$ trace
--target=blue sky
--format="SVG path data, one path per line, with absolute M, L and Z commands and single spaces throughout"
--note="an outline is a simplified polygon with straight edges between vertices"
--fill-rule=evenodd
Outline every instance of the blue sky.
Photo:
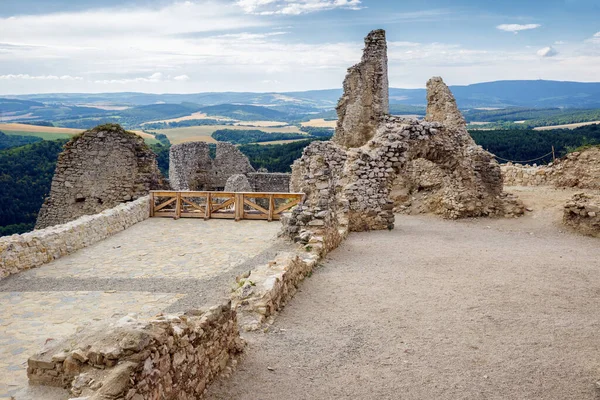
M 387 30 L 389 46 L 390 86 L 406 88 L 423 87 L 429 76 L 440 75 L 450 84 L 465 84 L 504 79 L 544 79 L 600 82 L 600 2 L 596 0 L 463 0 L 453 1 L 431 0 L 196 0 L 184 1 L 162 0 L 0 0 L 0 94 L 52 92 L 102 92 L 129 91 L 185 93 L 207 91 L 289 91 L 340 87 L 347 68 L 359 60 L 364 36 L 372 29 L 383 28 Z

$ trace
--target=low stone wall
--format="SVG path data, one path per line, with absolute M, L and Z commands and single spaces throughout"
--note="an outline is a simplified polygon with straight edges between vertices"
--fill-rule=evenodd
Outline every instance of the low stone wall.
M 258 267 L 248 273 L 236 279 L 237 287 L 232 294 L 232 308 L 236 310 L 240 326 L 247 331 L 257 330 L 266 322 L 270 321 L 275 314 L 293 297 L 302 281 L 309 276 L 322 258 L 330 251 L 338 247 L 348 234 L 348 229 L 340 229 L 336 235 L 332 233 L 333 229 L 317 231 L 326 236 L 318 236 L 311 230 L 306 229 L 301 231 L 297 237 L 298 246 L 294 251 L 282 254 L 267 264 Z
M 553 186 L 559 188 L 569 188 L 592 189 L 596 190 L 600 189 L 600 146 L 598 146 L 571 153 L 553 163 L 551 163 L 546 166 L 512 164 L 508 163 L 501 166 L 504 184 L 508 186 Z
M 228 369 L 228 364 L 235 364 L 234 356 L 243 350 L 244 343 L 239 336 L 235 311 L 228 303 L 210 308 L 207 312 L 193 311 L 178 315 L 160 316 L 146 322 L 127 317 L 110 326 L 99 325 L 88 331 L 83 331 L 41 352 L 28 360 L 29 383 L 68 388 L 73 395 L 90 400 L 116 399 L 139 400 L 153 399 L 176 400 L 190 400 L 199 398 L 209 383 L 220 373 Z
M 548 166 L 533 166 L 508 163 L 501 166 L 504 185 L 509 186 L 544 186 L 551 185 L 548 179 L 551 171 Z
M 148 218 L 149 214 L 149 200 L 147 196 L 135 201 L 123 204 L 95 215 L 81 217 L 68 223 L 30 232 L 24 234 L 0 237 L 0 279 L 27 269 L 34 268 L 86 247 L 126 229 L 131 226 Z
M 573 198 L 565 205 L 564 209 L 563 220 L 564 224 L 583 234 L 600 238 L 600 195 L 592 195 L 580 193 L 573 196 Z
M 248 173 L 247 176 L 250 184 L 254 192 L 289 192 L 291 174 L 283 173 L 264 173 L 258 172 L 256 173 Z

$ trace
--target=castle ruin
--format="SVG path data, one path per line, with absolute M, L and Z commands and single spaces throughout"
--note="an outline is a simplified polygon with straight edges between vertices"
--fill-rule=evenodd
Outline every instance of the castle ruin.
M 427 165 L 436 165 L 441 183 L 433 197 L 428 210 L 448 218 L 512 215 L 523 213 L 522 205 L 504 193 L 500 168 L 493 155 L 477 146 L 466 130 L 466 124 L 449 89 L 440 78 L 432 78 L 427 85 L 428 108 L 425 122 L 388 115 L 387 48 L 384 31 L 378 30 L 367 35 L 362 61 L 349 69 L 344 85 L 344 93 L 337 108 L 339 119 L 335 134 L 331 142 L 315 142 L 308 146 L 300 159 L 294 162 L 290 190 L 307 193 L 307 199 L 303 207 L 298 207 L 284 222 L 284 233 L 296 238 L 306 229 L 318 231 L 319 235 L 336 242 L 344 231 L 360 231 L 394 228 L 394 202 L 391 196 L 396 178 L 415 160 L 425 160 Z
M 49 195 L 42 206 L 37 219 L 36 230 L 69 222 L 85 215 L 92 215 L 147 195 L 150 190 L 159 189 L 164 185 L 163 178 L 157 166 L 156 157 L 140 136 L 126 131 L 118 125 L 109 124 L 96 127 L 77 136 L 67 143 L 58 160 Z

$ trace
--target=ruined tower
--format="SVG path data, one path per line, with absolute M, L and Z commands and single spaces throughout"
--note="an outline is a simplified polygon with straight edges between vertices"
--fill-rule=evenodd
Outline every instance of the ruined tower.
M 84 215 L 92 215 L 114 207 L 121 203 L 134 200 L 144 196 L 152 189 L 160 189 L 163 185 L 161 173 L 158 169 L 155 155 L 145 143 L 143 138 L 133 133 L 125 131 L 121 126 L 114 124 L 106 124 L 87 131 L 75 137 L 65 145 L 65 149 L 59 156 L 49 195 L 46 199 L 39 213 L 36 224 L 36 230 L 72 221 Z
M 386 36 L 384 30 L 374 30 L 368 34 L 365 40 L 365 46 L 361 62 L 348 69 L 348 72 L 343 84 L 344 92 L 338 103 L 337 109 L 338 121 L 333 141 L 344 147 L 359 147 L 364 145 L 375 135 L 375 131 L 380 122 L 382 117 L 389 113 L 388 65 Z

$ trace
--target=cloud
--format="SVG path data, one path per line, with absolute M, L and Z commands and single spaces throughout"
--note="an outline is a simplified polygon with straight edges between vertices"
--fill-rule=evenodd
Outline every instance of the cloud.
M 248 14 L 269 15 L 281 14 L 284 15 L 298 15 L 315 12 L 337 9 L 342 9 L 357 10 L 361 9 L 361 0 L 239 0 L 235 3 Z
M 516 34 L 520 31 L 527 30 L 535 29 L 541 27 L 541 25 L 539 24 L 501 24 L 496 27 L 497 29 L 509 32 L 512 32 Z
M 595 39 L 596 38 L 600 38 L 600 32 L 598 32 L 594 34 Z
M 563 45 L 567 43 L 564 41 L 556 41 L 555 40 L 554 45 Z
M 173 79 L 176 81 L 180 81 L 183 82 L 191 80 L 189 76 L 184 74 L 184 75 L 175 76 Z
M 549 46 L 543 48 L 538 50 L 536 53 L 539 56 L 545 58 L 553 57 L 557 55 L 558 53 L 553 47 Z
M 81 77 L 66 75 L 59 76 L 53 75 L 40 75 L 34 76 L 27 74 L 7 74 L 5 75 L 0 75 L 0 80 L 47 80 L 60 81 L 58 80 L 65 81 L 80 81 L 84 79 Z

